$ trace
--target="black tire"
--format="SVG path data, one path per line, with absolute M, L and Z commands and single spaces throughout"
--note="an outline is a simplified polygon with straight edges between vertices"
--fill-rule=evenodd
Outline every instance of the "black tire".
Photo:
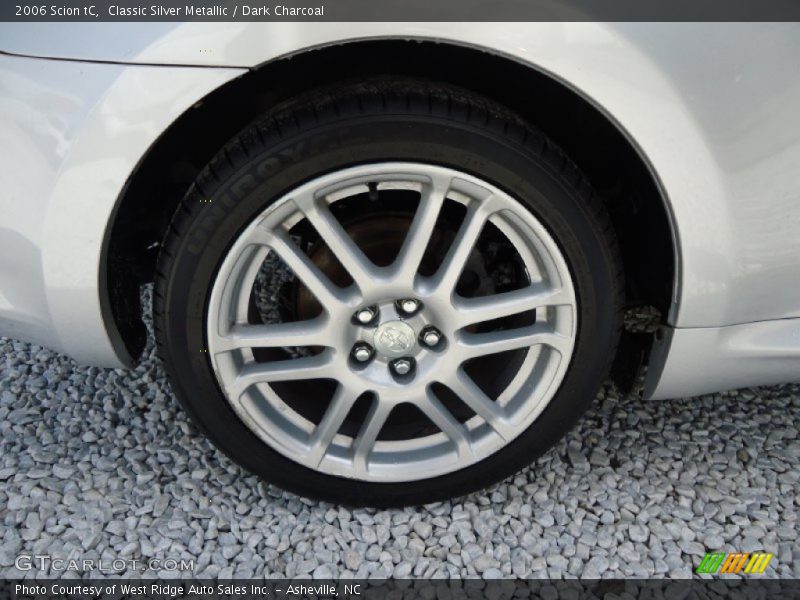
M 157 266 L 154 313 L 158 346 L 175 392 L 192 418 L 215 444 L 239 464 L 276 485 L 302 495 L 352 505 L 391 506 L 426 503 L 472 492 L 515 473 L 556 443 L 591 403 L 614 357 L 621 325 L 622 270 L 614 233 L 606 211 L 577 168 L 554 143 L 504 107 L 454 87 L 407 79 L 384 79 L 329 87 L 281 106 L 236 136 L 205 168 L 178 207 L 165 238 Z M 218 266 L 236 236 L 266 205 L 300 183 L 338 168 L 385 160 L 409 160 L 435 163 L 469 172 L 499 187 L 524 203 L 552 233 L 569 265 L 578 297 L 579 329 L 572 361 L 558 392 L 538 419 L 519 437 L 483 461 L 441 477 L 405 483 L 376 483 L 343 479 L 304 468 L 268 447 L 239 420 L 220 390 L 204 349 L 207 298 Z

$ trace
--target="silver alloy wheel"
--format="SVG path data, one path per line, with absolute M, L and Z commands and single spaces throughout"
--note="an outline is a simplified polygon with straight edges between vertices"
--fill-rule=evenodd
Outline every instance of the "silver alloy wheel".
M 237 415 L 264 443 L 301 465 L 331 475 L 377 482 L 413 481 L 443 475 L 479 462 L 514 440 L 537 418 L 557 391 L 569 365 L 577 330 L 577 306 L 571 276 L 558 246 L 540 222 L 515 199 L 489 183 L 460 171 L 427 164 L 390 162 L 348 168 L 308 181 L 271 204 L 239 235 L 225 257 L 211 289 L 207 317 L 207 348 L 219 385 Z M 329 209 L 333 203 L 374 190 L 417 190 L 420 202 L 395 262 L 380 267 L 369 260 Z M 249 297 L 264 259 L 273 251 L 324 307 L 318 318 L 274 324 L 249 324 Z M 495 225 L 523 261 L 529 286 L 489 296 L 463 297 L 454 292 L 470 253 L 487 223 Z M 291 408 L 271 386 L 276 382 L 335 379 L 337 388 L 320 422 L 315 424 Z M 525 352 L 519 369 L 498 397 L 490 398 L 465 371 L 465 361 L 512 350 Z M 417 272 L 445 200 L 462 203 L 466 210 L 459 231 L 434 275 L 426 277 Z M 335 285 L 293 240 L 288 231 L 306 218 L 354 281 L 347 289 Z M 378 439 L 382 428 L 395 406 L 411 403 L 435 425 L 439 432 L 409 439 Z M 473 325 L 535 310 L 533 324 L 518 328 L 475 333 Z M 359 397 L 368 391 L 373 398 L 356 436 L 340 434 L 340 428 Z M 259 362 L 253 349 L 323 347 L 321 352 L 278 361 Z M 453 416 L 436 392 L 438 384 L 450 389 L 474 414 L 463 423 Z M 433 327 L 442 337 L 434 348 L 420 342 L 417 336 Z M 367 362 L 356 361 L 352 350 L 362 342 L 375 350 Z M 366 307 L 376 307 L 377 317 L 365 325 L 356 316 Z M 409 360 L 412 369 L 402 376 L 390 365 L 397 360 Z M 403 302 L 409 299 L 420 302 L 414 314 L 404 313 Z

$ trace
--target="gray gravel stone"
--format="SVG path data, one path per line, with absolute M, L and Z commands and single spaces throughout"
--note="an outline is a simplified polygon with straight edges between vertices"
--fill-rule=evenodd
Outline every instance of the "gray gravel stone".
M 433 529 L 431 525 L 424 521 L 418 521 L 413 525 L 413 530 L 420 538 L 424 540 L 428 539 L 431 535 Z
M 589 464 L 596 466 L 608 466 L 610 462 L 609 458 L 605 451 L 598 449 L 594 449 L 590 455 L 589 460 Z
M 328 565 L 321 565 L 313 570 L 312 577 L 319 579 L 331 579 L 335 578 L 335 574 L 333 569 Z
M 639 524 L 632 524 L 629 528 L 629 535 L 631 540 L 635 542 L 646 542 L 649 538 L 649 533 L 648 529 L 644 526 Z
M 536 516 L 535 521 L 544 528 L 548 528 L 553 526 L 555 522 L 554 517 L 549 513 L 541 513 Z
M 411 574 L 412 570 L 412 563 L 404 561 L 396 566 L 393 573 L 393 577 L 398 578 L 406 578 Z
M 567 570 L 569 561 L 566 557 L 559 555 L 551 555 L 546 558 L 547 564 L 552 567 L 556 568 L 563 572 Z
M 0 544 L 0 566 L 5 567 L 9 567 L 13 566 L 18 555 L 19 555 L 22 548 L 22 541 L 18 538 Z
M 609 562 L 605 556 L 601 555 L 597 555 L 592 557 L 585 565 L 582 575 L 585 579 L 596 579 L 601 577 L 609 568 Z
M 174 400 L 150 336 L 142 362 L 131 372 L 80 367 L 64 356 L 0 337 L 0 576 L 19 577 L 13 562 L 20 553 L 119 557 L 185 558 L 195 560 L 194 576 L 358 577 L 379 576 L 412 577 L 690 577 L 704 552 L 713 550 L 776 551 L 769 574 L 800 578 L 797 490 L 800 486 L 800 385 L 787 385 L 663 402 L 642 402 L 636 395 L 622 396 L 606 384 L 588 413 L 565 439 L 523 471 L 482 493 L 412 509 L 349 509 L 303 499 L 269 486 L 236 466 L 204 439 Z
M 703 545 L 696 542 L 682 540 L 679 544 L 680 550 L 686 554 L 697 556 L 703 556 L 705 552 Z
M 708 550 L 717 550 L 721 548 L 725 544 L 723 537 L 719 535 L 715 534 L 710 534 L 704 537 L 703 543 Z

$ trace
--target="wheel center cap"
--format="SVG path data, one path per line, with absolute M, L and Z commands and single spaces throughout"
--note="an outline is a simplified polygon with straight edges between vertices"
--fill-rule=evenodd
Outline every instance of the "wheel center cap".
M 397 357 L 408 355 L 415 345 L 415 332 L 408 324 L 402 321 L 397 320 L 387 322 L 379 326 L 375 332 L 374 341 L 374 345 L 377 351 L 384 356 Z

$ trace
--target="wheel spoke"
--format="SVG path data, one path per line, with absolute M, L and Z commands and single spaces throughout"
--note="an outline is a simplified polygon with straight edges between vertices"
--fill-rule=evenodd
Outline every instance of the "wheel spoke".
M 316 379 L 334 376 L 333 361 L 333 354 L 327 351 L 318 355 L 263 363 L 254 362 L 246 364 L 240 371 L 228 390 L 231 395 L 238 398 L 246 389 L 255 384 L 282 381 L 291 381 L 307 379 Z
M 392 410 L 392 405 L 385 402 L 381 402 L 379 397 L 375 397 L 358 435 L 353 443 L 353 462 L 355 471 L 363 475 L 368 474 L 368 468 L 369 456 L 376 442 L 378 436 L 389 415 Z
M 356 400 L 358 395 L 340 383 L 323 418 L 314 431 L 309 440 L 309 450 L 307 457 L 308 462 L 317 468 L 327 453 L 329 447 Z
M 341 290 L 330 281 L 309 258 L 288 236 L 285 232 L 279 231 L 270 232 L 263 230 L 258 230 L 252 237 L 253 243 L 259 243 L 267 246 L 277 254 L 316 298 L 323 307 L 341 303 L 344 296 Z
M 451 177 L 434 177 L 430 184 L 424 186 L 422 192 L 419 205 L 415 215 L 393 268 L 394 276 L 405 281 L 412 281 L 418 270 L 451 183 Z
M 515 329 L 478 333 L 462 333 L 459 337 L 459 341 L 463 354 L 467 358 L 471 358 L 539 345 L 545 345 L 554 349 L 564 356 L 568 352 L 571 342 L 569 337 L 556 333 L 540 324 L 536 324 L 529 326 Z
M 472 447 L 469 438 L 469 433 L 465 426 L 456 419 L 452 414 L 441 402 L 430 389 L 428 389 L 425 398 L 420 400 L 418 406 L 422 411 L 453 443 L 456 447 L 459 458 L 466 458 L 473 455 Z
M 318 318 L 310 320 L 286 323 L 268 324 L 238 324 L 233 326 L 228 334 L 217 339 L 215 344 L 217 351 L 222 352 L 245 348 L 272 347 L 299 347 L 319 345 L 325 345 L 324 335 L 326 330 L 327 318 Z
M 331 251 L 350 275 L 362 293 L 371 285 L 375 275 L 375 266 L 364 254 L 330 211 L 328 207 L 311 200 L 306 200 L 299 205 L 301 209 Z
M 505 440 L 510 439 L 513 430 L 506 417 L 504 409 L 485 394 L 463 369 L 459 368 L 456 372 L 455 377 L 444 383 L 470 408 L 478 415 L 484 419 L 490 427 L 496 431 L 499 436 Z
M 453 302 L 455 310 L 453 317 L 457 328 L 510 316 L 546 306 L 571 305 L 573 301 L 568 291 L 562 288 L 554 289 L 532 285 L 525 288 L 493 295 L 474 298 L 456 297 Z
M 474 203 L 470 206 L 462 224 L 452 244 L 433 279 L 433 284 L 435 289 L 447 294 L 453 291 L 468 259 L 491 213 L 491 199 L 487 199 L 482 203 Z

